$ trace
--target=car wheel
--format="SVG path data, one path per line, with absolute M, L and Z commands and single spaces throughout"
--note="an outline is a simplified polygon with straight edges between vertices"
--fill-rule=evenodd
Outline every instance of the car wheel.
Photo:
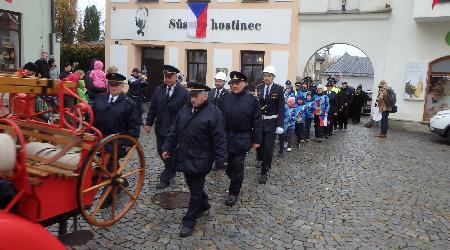
M 450 127 L 447 131 L 447 138 L 449 145 L 450 143 Z

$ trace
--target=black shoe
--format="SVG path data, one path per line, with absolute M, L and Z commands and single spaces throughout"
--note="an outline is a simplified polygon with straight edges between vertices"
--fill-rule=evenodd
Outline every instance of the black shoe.
M 194 228 L 190 228 L 183 226 L 183 227 L 180 231 L 179 235 L 184 238 L 185 237 L 191 236 L 193 229 Z
M 344 128 L 341 126 L 339 126 L 338 129 L 342 130 Z
M 204 213 L 208 211 L 211 207 L 211 206 L 208 202 L 207 206 L 202 208 L 196 213 L 195 218 L 198 219 L 203 216 Z
M 278 157 L 283 157 L 284 156 L 284 152 L 279 152 L 278 155 Z
M 157 189 L 163 189 L 169 186 L 170 184 L 170 182 L 168 182 L 160 181 L 156 186 Z
M 347 129 L 347 124 L 344 124 L 344 129 Z
M 258 170 L 261 166 L 261 164 L 262 162 L 258 160 L 256 162 L 256 167 Z
M 266 184 L 267 180 L 267 174 L 263 173 L 262 173 L 259 179 L 259 184 Z
M 226 206 L 230 206 L 230 207 L 235 205 L 237 201 L 238 197 L 239 196 L 233 195 L 229 195 L 227 199 L 225 200 L 225 204 Z

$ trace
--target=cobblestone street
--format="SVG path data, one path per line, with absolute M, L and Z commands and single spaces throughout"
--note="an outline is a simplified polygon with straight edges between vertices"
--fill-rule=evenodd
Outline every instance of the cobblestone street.
M 395 130 L 391 130 L 387 139 L 374 138 L 379 130 L 350 125 L 348 130 L 338 131 L 324 143 L 309 142 L 287 154 L 282 158 L 275 157 L 268 184 L 264 185 L 257 184 L 259 170 L 255 166 L 255 155 L 252 151 L 247 158 L 245 179 L 242 194 L 236 206 L 230 208 L 224 205 L 229 180 L 223 171 L 213 172 L 208 176 L 206 187 L 212 207 L 208 214 L 200 219 L 192 237 L 179 238 L 180 223 L 186 209 L 165 210 L 152 203 L 151 198 L 156 192 L 157 175 L 161 172 L 162 164 L 156 154 L 153 132 L 142 136 L 141 142 L 145 148 L 147 165 L 146 183 L 137 203 L 129 213 L 116 225 L 106 228 L 94 228 L 94 239 L 84 246 L 75 249 L 264 249 L 306 248 L 345 249 L 361 248 L 366 249 L 450 249 L 450 146 L 436 135 Z M 187 191 L 183 178 L 179 173 L 170 187 L 162 191 L 177 190 Z M 93 230 L 84 223 L 81 228 Z

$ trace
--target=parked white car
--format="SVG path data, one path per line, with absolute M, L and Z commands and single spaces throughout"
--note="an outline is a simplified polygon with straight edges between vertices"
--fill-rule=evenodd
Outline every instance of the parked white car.
M 430 119 L 430 123 L 429 125 L 431 132 L 436 133 L 444 137 L 448 137 L 447 138 L 450 143 L 450 110 L 445 110 L 439 112 Z

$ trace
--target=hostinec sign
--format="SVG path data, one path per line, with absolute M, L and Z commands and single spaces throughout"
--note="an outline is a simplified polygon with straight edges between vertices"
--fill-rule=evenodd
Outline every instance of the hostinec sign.
M 260 31 L 262 28 L 262 24 L 257 22 L 245 22 L 238 20 L 234 20 L 230 22 L 221 22 L 214 20 L 216 19 L 211 18 L 209 24 L 211 28 L 211 30 L 215 31 L 216 30 L 226 31 L 230 30 L 235 31 L 244 31 L 248 30 L 253 31 Z M 168 28 L 173 29 L 188 29 L 190 23 L 181 19 L 170 19 Z

